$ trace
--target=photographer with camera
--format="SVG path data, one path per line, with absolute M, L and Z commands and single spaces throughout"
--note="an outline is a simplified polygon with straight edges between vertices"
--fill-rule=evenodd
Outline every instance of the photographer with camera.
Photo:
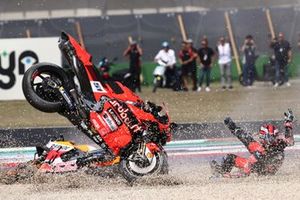
M 243 85 L 249 87 L 251 87 L 253 84 L 255 76 L 255 63 L 257 56 L 255 50 L 256 52 L 256 46 L 253 38 L 252 35 L 246 35 L 244 43 L 242 47 L 242 52 L 244 53 L 243 62 Z
M 140 93 L 141 91 L 141 82 L 140 78 L 141 72 L 141 57 L 143 53 L 142 49 L 141 48 L 137 43 L 136 41 L 131 41 L 129 45 L 125 50 L 123 54 L 123 56 L 128 57 L 129 59 L 129 72 L 132 78 L 131 79 L 130 89 L 135 92 L 136 90 L 137 89 Z

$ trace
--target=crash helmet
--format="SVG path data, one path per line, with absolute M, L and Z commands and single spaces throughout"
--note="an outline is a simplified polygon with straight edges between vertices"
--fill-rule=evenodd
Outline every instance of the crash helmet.
M 100 68 L 102 66 L 106 66 L 108 63 L 108 59 L 105 57 L 104 57 L 100 60 L 99 64 Z
M 166 41 L 162 42 L 162 45 L 160 45 L 164 48 L 169 48 L 169 43 Z
M 259 137 L 262 143 L 267 144 L 269 145 L 274 143 L 279 132 L 277 128 L 274 125 L 270 124 L 266 124 L 262 126 L 261 126 L 259 134 Z

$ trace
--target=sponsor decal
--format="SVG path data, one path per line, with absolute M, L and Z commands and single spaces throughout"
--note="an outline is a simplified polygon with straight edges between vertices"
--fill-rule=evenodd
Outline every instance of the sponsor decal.
M 98 81 L 90 81 L 91 87 L 92 87 L 92 91 L 98 93 L 107 93 L 107 92 L 104 88 L 102 84 Z
M 108 112 L 112 117 L 118 126 L 121 126 L 122 124 L 122 122 L 117 115 L 113 110 L 114 109 L 109 108 L 108 111 Z
M 100 126 L 98 122 L 96 122 L 98 121 L 94 119 L 90 120 L 92 121 L 92 123 L 97 130 L 101 127 Z
M 14 51 L 10 52 L 4 51 L 0 54 L 0 74 L 6 76 L 8 80 L 7 82 L 3 81 L 0 78 L 0 88 L 3 89 L 8 90 L 12 88 L 16 83 L 16 80 L 15 67 L 18 66 L 19 75 L 23 75 L 25 73 L 25 69 L 27 69 L 34 64 L 38 63 L 39 59 L 36 53 L 32 51 L 26 50 L 28 51 L 24 51 L 18 56 L 20 57 L 16 58 L 16 52 Z M 7 66 L 3 67 L 2 59 L 6 59 L 7 56 L 8 60 L 8 68 Z M 17 66 L 16 64 L 16 59 L 18 64 Z
M 47 144 L 47 147 L 53 150 L 67 151 L 73 148 L 72 146 L 63 145 L 54 143 L 55 142 L 49 142 L 51 143 Z
M 91 138 L 93 138 L 93 142 L 94 141 L 98 144 L 102 144 L 103 141 L 101 137 L 99 136 L 101 135 L 95 135 Z
M 111 105 L 113 106 L 119 115 L 120 117 L 129 129 L 131 132 L 136 133 L 142 131 L 142 127 L 139 125 L 138 121 L 130 110 L 125 103 L 122 103 L 116 100 L 110 100 Z
M 118 129 L 118 127 L 115 123 L 113 119 L 111 117 L 106 111 L 103 115 L 103 118 L 106 123 L 112 132 L 113 131 L 114 131 Z
M 101 135 L 102 137 L 109 133 L 110 132 L 109 127 L 105 126 L 106 123 L 108 125 L 104 120 L 103 116 L 102 118 L 101 115 L 97 114 L 96 117 L 97 115 L 97 120 L 98 118 L 100 122 L 101 122 L 99 126 L 100 126 L 98 130 L 98 131 Z
M 22 38 L 4 39 L 0 39 L 0 100 L 8 100 L 23 99 L 25 98 L 22 91 L 22 79 L 25 72 L 27 70 L 33 65 L 40 62 L 50 62 L 61 66 L 61 54 L 59 48 L 57 48 L 57 37 L 49 38 Z M 43 44 L 43 48 L 41 48 L 41 44 Z

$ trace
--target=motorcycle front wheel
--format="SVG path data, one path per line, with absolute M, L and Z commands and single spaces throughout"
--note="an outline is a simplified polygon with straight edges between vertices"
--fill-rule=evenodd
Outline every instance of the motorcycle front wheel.
M 119 166 L 119 170 L 122 176 L 130 183 L 134 182 L 137 179 L 143 176 L 155 175 L 164 174 L 168 174 L 168 164 L 167 155 L 165 151 L 161 151 L 159 152 L 155 152 L 151 161 L 151 162 L 146 165 L 143 165 L 143 164 L 136 161 L 132 161 L 131 158 L 133 155 L 130 156 L 126 159 L 122 159 L 120 162 Z
M 159 77 L 155 77 L 153 85 L 153 89 L 152 92 L 155 93 L 157 89 L 157 88 L 162 86 L 162 77 L 158 76 Z

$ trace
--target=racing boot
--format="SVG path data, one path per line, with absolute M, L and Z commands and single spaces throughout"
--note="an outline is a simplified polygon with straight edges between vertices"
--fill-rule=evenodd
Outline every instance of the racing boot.
M 236 125 L 230 117 L 226 117 L 228 118 L 225 118 L 224 123 L 228 128 L 231 132 L 235 132 L 235 131 L 238 127 Z
M 222 164 L 219 164 L 214 160 L 211 161 L 210 164 L 212 171 L 213 175 L 216 177 L 221 177 L 219 176 L 230 178 L 231 176 L 231 172 L 235 164 L 235 159 L 236 161 L 237 156 L 233 154 L 227 154 L 223 159 L 221 163 Z
M 218 178 L 223 177 L 225 173 L 221 165 L 216 162 L 218 161 L 213 160 L 208 164 L 210 164 L 212 175 L 211 179 L 212 178 Z
M 253 140 L 251 135 L 250 135 L 246 132 L 241 129 L 241 128 L 236 125 L 230 117 L 226 117 L 228 118 L 225 118 L 224 123 L 228 128 L 233 135 L 235 136 L 240 140 L 247 146 L 244 142 L 244 141 L 248 141 L 248 139 Z

